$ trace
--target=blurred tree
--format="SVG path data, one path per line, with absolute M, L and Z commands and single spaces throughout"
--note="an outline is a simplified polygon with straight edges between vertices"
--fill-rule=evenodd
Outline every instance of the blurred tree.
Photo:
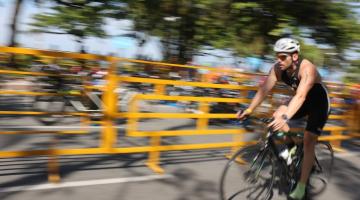
M 351 61 L 350 66 L 349 68 L 348 66 L 347 72 L 348 72 L 344 78 L 345 83 L 346 82 L 353 83 L 360 83 L 360 59 L 355 60 Z
M 12 47 L 16 46 L 16 36 L 18 31 L 17 30 L 17 24 L 18 18 L 23 0 L 16 0 L 15 4 L 14 11 L 11 24 L 10 25 L 10 29 L 11 31 L 9 40 L 8 45 L 8 46 Z
M 16 0 L 15 3 L 14 10 L 11 23 L 10 24 L 10 37 L 8 42 L 8 46 L 12 47 L 17 46 L 17 42 L 16 38 L 19 32 L 18 27 L 18 17 L 22 10 L 21 11 L 24 1 L 22 0 Z M 60 6 L 62 6 L 74 9 L 79 8 L 81 8 L 94 1 L 86 0 L 34 0 L 35 4 L 39 4 L 47 2 L 53 2 L 59 5 Z M 14 57 L 12 54 L 9 58 L 9 62 L 8 64 L 9 66 L 18 67 Z M 39 23 L 39 27 L 42 26 L 42 28 L 46 28 L 45 27 L 43 23 Z M 97 35 L 95 36 L 99 36 L 101 35 Z M 38 18 L 41 19 L 41 17 Z M 83 47 L 80 48 L 83 49 Z
M 14 10 L 11 23 L 10 24 L 10 29 L 11 31 L 9 40 L 8 45 L 12 47 L 17 45 L 16 38 L 16 37 L 18 33 L 17 24 L 18 26 L 18 17 L 21 12 L 21 9 L 24 1 L 22 0 L 16 0 L 15 3 Z M 72 2 L 73 1 L 65 0 L 34 0 L 35 3 L 39 4 L 46 1 L 53 1 L 59 4 L 60 5 L 65 5 L 71 7 L 79 7 L 84 5 L 89 0 L 76 0 Z
M 353 43 L 358 43 L 360 39 L 360 28 L 354 13 L 346 2 L 328 0 L 318 1 L 307 0 L 299 1 L 293 1 L 271 0 L 267 1 L 259 0 L 246 1 L 216 0 L 134 0 L 130 1 L 122 1 L 127 3 L 127 13 L 125 17 L 134 21 L 134 30 L 162 38 L 165 61 L 176 56 L 177 62 L 184 63 L 190 60 L 204 48 L 220 48 L 234 50 L 238 55 L 266 54 L 271 52 L 272 45 L 279 37 L 290 36 L 302 40 L 306 38 L 310 38 L 317 43 L 326 45 L 337 50 L 340 54 Z M 318 46 L 305 46 L 305 55 L 310 56 L 318 63 L 323 62 L 323 55 Z
M 232 40 L 230 47 L 236 50 L 240 54 L 245 54 L 257 52 L 267 53 L 271 52 L 271 46 L 279 37 L 290 36 L 301 40 L 308 38 L 319 44 L 324 44 L 337 50 L 340 54 L 354 42 L 360 42 L 360 28 L 355 15 L 348 4 L 329 0 L 319 1 L 304 0 L 302 1 L 282 1 L 278 0 L 264 1 L 258 1 L 238 2 L 232 3 L 229 12 L 229 18 L 224 22 L 227 34 Z M 318 51 L 316 53 L 318 58 L 322 54 Z M 308 50 L 309 47 L 305 46 L 304 50 Z M 225 42 L 225 47 L 229 47 Z M 308 52 L 302 51 L 306 54 Z
M 205 39 L 206 33 L 206 23 L 199 23 L 201 18 L 208 6 L 207 5 L 203 6 L 202 4 L 208 4 L 208 1 L 201 2 L 185 0 L 176 1 L 172 0 L 148 0 L 146 1 L 140 0 L 124 1 L 123 2 L 127 3 L 127 11 L 126 15 L 119 18 L 123 19 L 124 18 L 132 20 L 134 23 L 134 31 L 145 33 L 146 35 L 157 36 L 161 38 L 164 60 L 180 63 L 186 63 L 191 60 L 193 55 L 199 53 L 200 46 L 206 43 Z M 146 37 L 138 38 L 141 45 L 146 44 Z
M 322 66 L 326 64 L 327 61 L 324 60 L 326 59 L 324 50 L 318 49 L 320 48 L 315 45 L 306 44 L 302 42 L 301 45 L 301 55 L 307 59 L 308 59 L 316 65 L 318 66 Z M 328 62 L 327 64 L 329 64 Z
M 102 38 L 106 36 L 106 32 L 104 30 L 105 18 L 113 15 L 118 12 L 117 10 L 121 8 L 117 2 L 119 1 L 107 0 L 61 0 L 63 1 L 53 0 L 58 4 L 50 8 L 52 12 L 37 14 L 33 17 L 35 21 L 30 24 L 34 27 L 31 31 L 36 32 L 40 32 L 56 34 L 68 34 L 74 36 L 76 41 L 79 45 L 79 51 L 84 52 L 84 39 L 90 36 L 93 36 Z

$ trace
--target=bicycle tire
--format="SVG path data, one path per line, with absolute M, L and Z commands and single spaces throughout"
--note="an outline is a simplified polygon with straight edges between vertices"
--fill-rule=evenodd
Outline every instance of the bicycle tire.
M 270 152 L 266 150 L 261 152 L 263 145 L 259 144 L 248 146 L 238 150 L 231 158 L 227 163 L 221 175 L 220 184 L 220 196 L 221 200 L 253 199 L 260 200 L 266 200 L 270 199 L 274 183 L 275 175 L 275 164 Z M 246 162 L 246 164 L 238 164 L 239 159 Z M 259 182 L 263 181 L 263 183 Z
M 33 105 L 34 110 L 40 112 L 47 112 L 60 113 L 65 111 L 66 103 L 64 98 L 60 96 L 37 96 Z M 63 118 L 63 115 L 59 114 L 50 114 L 48 115 L 42 115 L 36 116 L 36 120 L 40 122 L 45 125 L 53 125 L 60 122 Z
M 314 166 L 311 172 L 311 174 L 308 181 L 308 191 L 311 196 L 316 196 L 324 192 L 331 178 L 334 162 L 334 153 L 331 145 L 327 142 L 318 142 L 315 146 L 315 159 Z

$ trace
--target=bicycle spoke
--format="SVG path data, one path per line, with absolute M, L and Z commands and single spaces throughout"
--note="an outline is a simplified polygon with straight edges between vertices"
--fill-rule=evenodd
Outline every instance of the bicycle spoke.
M 222 199 L 231 199 L 236 200 L 245 199 L 264 200 L 269 198 L 273 183 L 273 163 L 270 158 L 268 153 L 260 151 L 259 154 L 260 145 L 255 145 L 244 148 L 240 151 L 230 160 L 225 169 L 222 175 L 221 184 L 221 193 Z M 240 159 L 246 161 L 246 164 L 238 164 L 235 160 Z

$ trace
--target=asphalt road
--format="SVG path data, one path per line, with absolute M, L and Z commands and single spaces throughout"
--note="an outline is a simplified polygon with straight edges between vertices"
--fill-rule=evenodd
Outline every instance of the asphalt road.
M 47 157 L 14 158 L 10 159 L 0 159 L 0 200 L 31 200 L 35 199 L 48 200 L 90 200 L 94 199 L 111 200 L 219 200 L 219 181 L 222 170 L 227 160 L 224 155 L 228 152 L 228 149 L 207 149 L 203 150 L 165 152 L 161 153 L 161 165 L 165 170 L 165 174 L 161 175 L 156 174 L 146 167 L 147 154 L 107 155 L 93 155 L 67 156 L 61 157 L 61 184 L 49 184 L 47 180 Z M 345 146 L 348 152 L 336 154 L 335 167 L 332 179 L 324 192 L 313 199 L 321 200 L 357 200 L 360 196 L 360 145 L 346 142 Z M 1 150 L 24 150 L 47 148 L 53 135 L 0 135 Z M 34 129 L 38 130 L 45 129 L 59 130 L 68 129 L 72 126 L 79 127 L 78 121 L 71 119 L 67 119 L 55 127 L 43 127 L 30 117 L 17 118 L 3 117 L 0 120 L 0 129 L 5 130 L 11 130 L 21 126 L 21 129 L 30 130 Z M 57 136 L 60 142 L 59 147 L 96 147 L 99 143 L 99 127 L 93 127 L 91 133 L 84 135 L 69 135 Z M 141 122 L 141 128 L 145 130 L 168 129 L 189 129 L 195 127 L 195 122 L 189 119 L 181 120 L 157 120 Z M 179 144 L 201 142 L 229 141 L 231 136 L 221 136 L 214 136 L 163 137 L 163 144 Z M 148 138 L 134 138 L 124 137 L 124 125 L 119 124 L 118 147 L 134 145 L 140 146 L 148 144 Z M 276 200 L 287 199 L 284 195 L 275 194 L 272 198 Z M 211 128 L 223 128 L 220 126 L 214 126 Z
M 119 155 L 105 156 L 94 155 L 65 157 L 61 159 L 61 183 L 56 185 L 48 184 L 46 170 L 46 157 L 14 159 L 1 159 L 1 165 L 0 198 L 4 200 L 16 200 L 21 199 L 25 200 L 40 199 L 52 200 L 73 199 L 90 199 L 119 200 L 149 199 L 168 200 L 219 200 L 218 194 L 219 180 L 222 169 L 226 161 L 224 157 L 225 150 L 204 150 L 200 151 L 186 151 L 163 153 L 161 166 L 167 171 L 164 175 L 156 175 L 145 166 L 146 154 Z M 360 193 L 358 189 L 360 185 L 359 181 L 360 175 L 359 171 L 360 155 L 353 152 L 337 155 L 333 177 L 325 192 L 314 199 L 325 200 L 331 199 L 354 200 L 358 199 Z M 286 199 L 285 197 L 275 194 L 273 199 Z

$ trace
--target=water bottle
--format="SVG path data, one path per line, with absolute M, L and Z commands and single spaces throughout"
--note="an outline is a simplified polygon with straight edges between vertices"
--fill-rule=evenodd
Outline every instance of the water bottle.
M 289 156 L 289 152 L 288 148 L 286 148 L 282 151 L 280 151 L 282 152 L 278 155 L 285 160 L 287 160 Z
M 296 151 L 297 147 L 295 144 L 290 150 L 287 148 L 286 148 L 278 155 L 286 161 L 287 165 L 290 165 L 292 163 L 293 159 L 294 156 Z

